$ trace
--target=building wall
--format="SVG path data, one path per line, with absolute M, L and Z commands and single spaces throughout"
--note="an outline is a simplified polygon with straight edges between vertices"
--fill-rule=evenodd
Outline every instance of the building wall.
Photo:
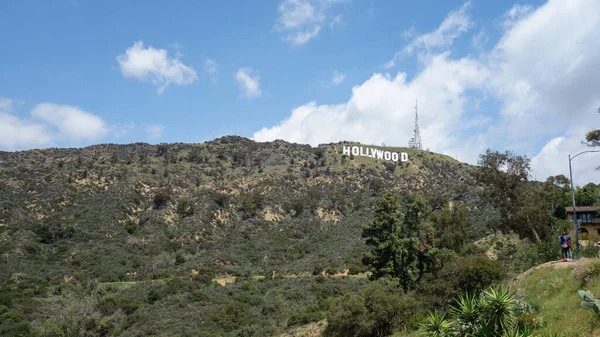
M 599 236 L 600 238 L 600 234 L 598 233 L 598 229 L 600 229 L 600 225 L 596 224 L 583 224 L 579 227 L 581 228 L 585 228 L 591 236 Z
M 600 217 L 594 217 L 593 220 L 592 219 L 594 225 L 599 224 L 600 224 Z M 572 219 L 573 213 L 569 212 L 567 212 L 567 220 L 571 221 L 572 223 Z M 584 225 L 583 223 L 582 226 Z M 579 214 L 578 212 L 577 214 Z M 589 225 L 588 223 L 587 225 Z

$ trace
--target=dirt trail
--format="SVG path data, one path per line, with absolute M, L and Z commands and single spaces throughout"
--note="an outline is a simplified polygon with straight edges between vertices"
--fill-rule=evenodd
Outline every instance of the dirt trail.
M 563 260 L 559 260 L 547 262 L 536 266 L 529 269 L 512 279 L 509 283 L 510 286 L 520 281 L 526 276 L 533 271 L 538 269 L 551 267 L 558 268 L 562 268 L 573 267 L 576 265 L 581 264 L 584 259 L 579 259 L 581 260 L 576 260 L 565 262 Z

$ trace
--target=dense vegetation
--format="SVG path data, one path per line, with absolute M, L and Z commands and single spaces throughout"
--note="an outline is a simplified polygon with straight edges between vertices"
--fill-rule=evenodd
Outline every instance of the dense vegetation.
M 100 145 L 79 149 L 53 149 L 0 153 L 0 335 L 75 336 L 274 336 L 312 322 L 327 320 L 324 334 L 332 336 L 378 336 L 417 329 L 431 310 L 443 310 L 467 290 L 482 290 L 540 263 L 558 258 L 557 233 L 570 227 L 559 211 L 570 203 L 564 177 L 550 177 L 546 183 L 528 182 L 528 160 L 509 153 L 484 153 L 480 167 L 468 166 L 443 155 L 401 148 L 388 150 L 408 152 L 410 161 L 394 163 L 343 155 L 340 144 L 325 144 L 316 148 L 283 142 L 258 143 L 239 137 L 225 137 L 201 144 L 162 144 Z M 588 196 L 596 184 L 577 191 L 579 199 Z M 517 236 L 496 236 L 495 232 L 513 233 Z

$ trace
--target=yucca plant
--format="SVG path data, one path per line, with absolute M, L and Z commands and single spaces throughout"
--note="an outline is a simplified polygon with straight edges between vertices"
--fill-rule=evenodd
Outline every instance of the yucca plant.
M 495 336 L 500 336 L 502 332 L 512 330 L 515 326 L 516 321 L 514 314 L 514 308 L 516 305 L 516 300 L 514 296 L 514 292 L 507 288 L 501 286 L 493 287 L 483 292 L 481 302 L 482 306 L 481 310 L 483 315 L 484 323 L 492 332 Z
M 528 331 L 522 331 L 516 328 L 511 330 L 505 331 L 502 335 L 502 337 L 532 337 L 533 335 Z
M 456 329 L 458 336 L 464 337 L 477 336 L 478 331 L 480 330 L 481 322 L 481 308 L 479 302 L 479 297 L 474 294 L 468 293 L 464 295 L 460 295 L 455 306 L 452 306 L 450 310 L 451 315 L 456 319 Z
M 446 313 L 433 312 L 429 312 L 426 318 L 424 323 L 422 323 L 420 329 L 424 336 L 431 337 L 449 337 L 453 336 L 452 331 L 452 324 L 448 321 L 446 317 Z
M 452 319 L 448 317 L 446 313 L 430 312 L 422 325 L 420 330 L 428 337 L 454 336 L 459 337 L 532 337 L 532 329 L 528 326 L 521 328 L 516 324 L 517 303 L 514 292 L 501 286 L 491 287 L 478 295 L 468 293 L 458 297 L 455 305 L 451 306 L 449 313 Z

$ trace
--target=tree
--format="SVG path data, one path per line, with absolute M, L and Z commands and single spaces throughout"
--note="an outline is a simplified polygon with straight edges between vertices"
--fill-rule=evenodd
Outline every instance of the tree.
M 432 271 L 436 269 L 438 261 L 437 256 L 437 249 L 434 245 L 434 229 L 432 225 L 429 221 L 429 217 L 432 212 L 432 208 L 429 203 L 421 193 L 407 195 L 405 225 L 409 234 L 414 232 L 418 235 L 417 258 L 417 263 L 418 275 L 415 282 L 419 284 L 425 272 Z
M 590 147 L 600 147 L 600 130 L 594 130 L 587 132 L 585 137 L 586 139 L 585 145 L 586 144 Z
M 362 236 L 366 238 L 366 243 L 370 248 L 363 257 L 363 263 L 374 269 L 371 278 L 376 279 L 387 277 L 397 278 L 406 293 L 420 281 L 424 273 L 434 270 L 437 265 L 437 251 L 433 244 L 433 230 L 426 218 L 429 208 L 427 201 L 420 195 L 407 195 L 406 200 L 406 211 L 402 211 L 397 196 L 388 193 L 376 201 L 373 218 L 363 229 Z
M 551 176 L 547 178 L 544 188 L 547 200 L 549 200 L 552 213 L 556 217 L 564 219 L 566 216 L 565 207 L 571 203 L 570 190 L 570 180 L 566 176 L 562 175 Z
M 411 237 L 405 234 L 409 230 L 403 227 L 403 215 L 400 209 L 398 198 L 394 195 L 390 193 L 376 200 L 373 218 L 363 230 L 362 236 L 366 238 L 366 244 L 372 248 L 364 254 L 363 263 L 368 266 L 373 268 L 372 279 L 377 279 L 388 276 L 399 278 L 405 292 L 408 291 L 410 284 L 414 282 L 417 271 L 417 256 L 416 252 L 417 242 L 416 236 Z
M 156 192 L 154 196 L 154 205 L 155 209 L 160 209 L 164 207 L 171 198 L 171 191 L 169 187 L 163 187 Z
M 450 249 L 459 252 L 465 241 L 467 233 L 467 222 L 468 208 L 462 203 L 448 203 L 443 207 L 441 211 L 433 214 L 432 219 L 435 225 L 437 241 L 437 247 Z
M 403 329 L 421 312 L 420 307 L 424 304 L 416 298 L 410 295 L 402 294 L 396 283 L 389 280 L 381 279 L 367 285 L 357 293 L 348 293 L 331 301 L 325 314 L 327 321 L 327 326 L 322 336 L 335 337 L 358 337 L 381 336 L 390 336 L 396 331 Z
M 584 144 L 590 147 L 600 147 L 600 129 L 595 129 L 597 130 L 592 130 L 586 133 L 585 137 L 585 141 L 581 142 Z M 600 166 L 599 166 L 595 168 L 597 169 L 595 170 L 600 170 Z M 600 107 L 597 112 L 600 113 Z
M 581 188 L 577 188 L 575 192 L 576 205 L 581 206 L 592 206 L 598 202 L 600 190 L 597 185 L 593 183 L 589 183 Z
M 481 188 L 479 194 L 490 202 L 500 211 L 500 217 L 492 223 L 496 229 L 505 232 L 512 231 L 535 242 L 540 242 L 547 232 L 549 228 L 548 224 L 550 212 L 543 194 L 543 189 L 538 185 L 528 181 L 530 166 L 530 159 L 525 156 L 514 155 L 511 151 L 499 152 L 493 152 L 489 149 L 480 156 L 480 166 L 476 173 L 476 179 Z

